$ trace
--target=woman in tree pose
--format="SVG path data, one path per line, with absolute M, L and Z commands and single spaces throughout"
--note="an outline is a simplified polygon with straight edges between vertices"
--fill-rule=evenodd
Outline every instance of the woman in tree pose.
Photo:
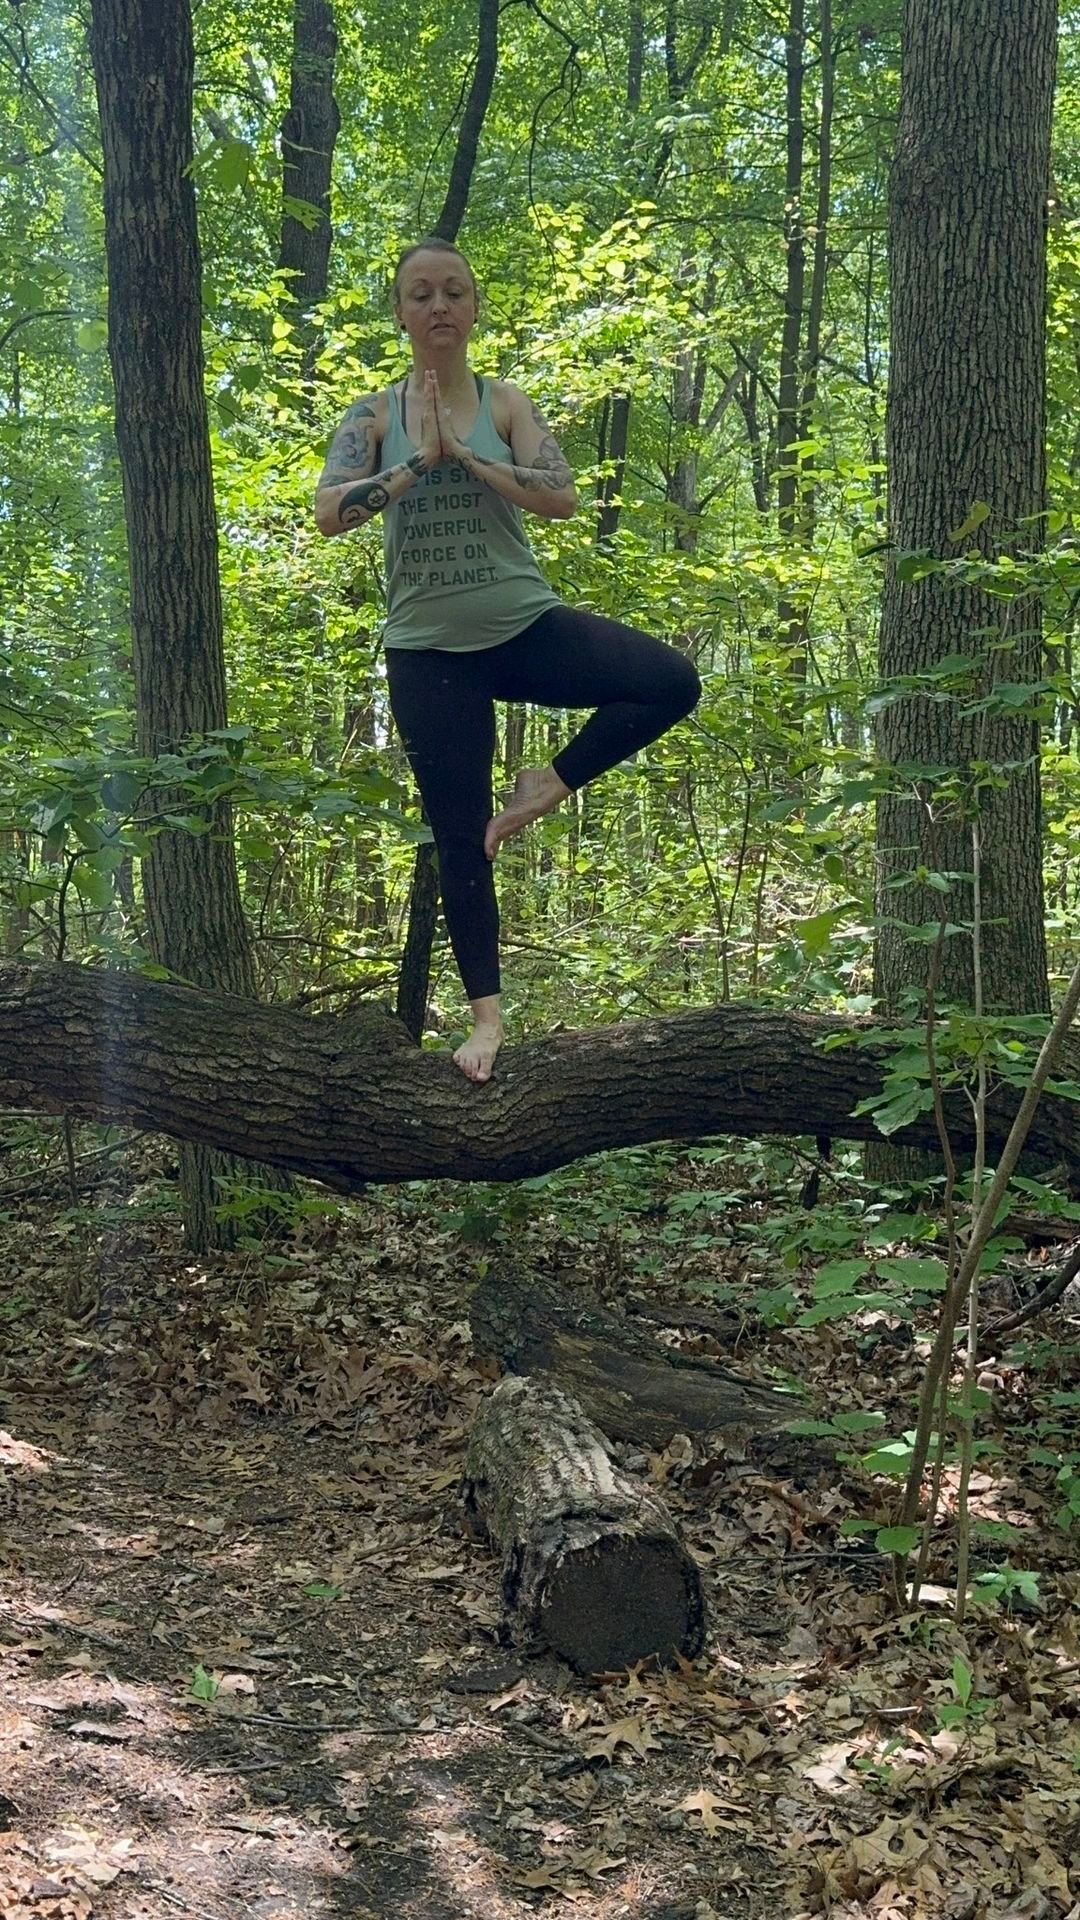
M 414 366 L 405 380 L 350 406 L 336 433 L 317 489 L 314 515 L 321 532 L 331 537 L 382 515 L 388 603 L 384 640 L 391 707 L 421 794 L 437 850 L 445 920 L 473 1015 L 473 1030 L 453 1059 L 472 1082 L 488 1081 L 501 1040 L 498 920 L 492 865 L 500 843 L 668 729 L 694 707 L 702 689 L 695 668 L 680 651 L 625 625 L 567 607 L 543 580 L 521 524 L 521 511 L 565 519 L 577 506 L 573 475 L 541 413 L 515 385 L 473 374 L 466 356 L 477 313 L 477 287 L 466 257 L 446 241 L 429 238 L 401 253 L 394 280 L 395 313 L 411 342 Z M 494 699 L 596 709 L 549 766 L 522 770 L 508 806 L 494 814 L 492 792 Z

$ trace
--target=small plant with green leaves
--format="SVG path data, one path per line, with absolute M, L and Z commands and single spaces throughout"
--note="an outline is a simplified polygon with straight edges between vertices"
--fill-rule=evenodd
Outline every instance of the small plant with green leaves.
M 1042 1605 L 1039 1583 L 1040 1577 L 1037 1571 L 1013 1567 L 1006 1562 L 975 1577 L 969 1595 L 974 1604 L 984 1607 L 1000 1606 L 1009 1614 L 1018 1603 L 1035 1609 Z
M 954 1660 L 950 1677 L 953 1699 L 937 1707 L 937 1722 L 941 1729 L 961 1728 L 970 1731 L 977 1727 L 994 1704 L 991 1698 L 975 1695 L 973 1671 L 959 1653 Z

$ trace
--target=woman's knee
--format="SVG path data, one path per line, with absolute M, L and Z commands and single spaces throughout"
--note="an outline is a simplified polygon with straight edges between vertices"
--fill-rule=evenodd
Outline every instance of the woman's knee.
M 701 698 L 702 684 L 697 668 L 687 656 L 673 646 L 669 651 L 669 675 L 671 704 L 676 718 L 683 718 L 695 708 Z

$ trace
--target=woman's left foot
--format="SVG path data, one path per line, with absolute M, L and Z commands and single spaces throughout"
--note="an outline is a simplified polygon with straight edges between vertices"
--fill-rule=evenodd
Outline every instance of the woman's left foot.
M 487 857 L 493 861 L 502 842 L 556 807 L 573 791 L 560 779 L 553 768 L 522 769 L 517 776 L 513 797 L 508 806 L 489 822 L 485 833 L 484 848 Z

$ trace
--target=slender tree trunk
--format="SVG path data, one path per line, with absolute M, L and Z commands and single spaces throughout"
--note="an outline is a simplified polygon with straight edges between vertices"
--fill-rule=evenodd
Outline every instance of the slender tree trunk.
M 465 215 L 481 135 L 495 78 L 498 53 L 499 0 L 479 0 L 476 57 L 470 93 L 460 127 L 445 202 L 431 233 L 449 241 L 455 241 Z
M 906 0 L 903 89 L 891 200 L 892 306 L 887 440 L 894 547 L 950 558 L 974 547 L 986 553 L 1037 547 L 1045 487 L 1045 231 L 1056 36 L 1056 0 L 998 0 L 990 32 L 982 0 Z M 1049 1005 L 1043 914 L 1038 725 L 1029 714 L 973 714 L 971 696 L 933 701 L 915 692 L 886 707 L 878 720 L 878 746 L 887 764 L 953 769 L 969 791 L 975 762 L 1007 770 L 999 785 L 982 782 L 978 797 L 984 853 L 982 969 L 987 1008 L 1045 1011 Z M 1042 670 L 1039 603 L 1027 599 L 1003 615 L 1003 603 L 935 576 L 912 582 L 894 562 L 887 568 L 879 656 L 882 676 L 924 675 L 948 654 L 971 655 L 987 692 L 992 681 L 1033 682 Z M 944 896 L 902 876 L 921 868 L 969 876 L 972 868 L 970 826 L 942 804 L 930 829 L 910 771 L 877 809 L 878 898 L 883 918 L 876 955 L 876 992 L 889 1007 L 926 984 L 927 948 L 908 939 L 904 925 L 937 921 Z M 941 997 L 972 1004 L 972 942 L 956 936 L 946 942 Z M 944 902 L 953 923 L 971 923 L 971 884 L 953 880 Z M 990 511 L 980 527 L 956 537 L 977 501 Z
M 798 534 L 800 481 L 800 455 L 794 450 L 800 434 L 801 364 L 805 295 L 806 241 L 803 201 L 805 132 L 804 117 L 805 47 L 804 0 L 790 0 L 785 44 L 786 64 L 786 132 L 785 211 L 786 281 L 778 389 L 778 449 L 777 503 L 779 535 L 789 550 L 795 547 Z M 791 676 L 797 684 L 805 678 L 805 634 L 797 595 L 789 588 L 782 594 L 778 611 L 780 642 L 791 649 Z
M 337 40 L 332 0 L 294 0 L 290 104 L 282 125 L 283 199 L 279 266 L 288 276 L 287 296 L 303 340 L 305 380 L 312 380 L 319 334 L 310 311 L 327 296 L 332 233 L 331 182 L 334 151 L 341 117 L 333 91 Z M 319 210 L 316 224 L 298 216 L 297 201 Z
M 227 724 L 216 523 L 201 344 L 201 270 L 191 174 L 193 54 L 190 0 L 92 0 L 91 46 L 102 129 L 105 229 L 109 277 L 109 343 L 128 535 L 133 656 L 140 751 L 154 755 Z M 254 971 L 241 904 L 229 815 L 221 806 L 206 810 L 207 832 L 161 831 L 142 862 L 143 893 L 154 958 L 183 980 L 254 999 Z M 181 1186 L 187 1232 L 194 1246 L 214 1245 L 224 1237 L 214 1221 L 216 1160 L 199 1147 L 182 1149 Z

